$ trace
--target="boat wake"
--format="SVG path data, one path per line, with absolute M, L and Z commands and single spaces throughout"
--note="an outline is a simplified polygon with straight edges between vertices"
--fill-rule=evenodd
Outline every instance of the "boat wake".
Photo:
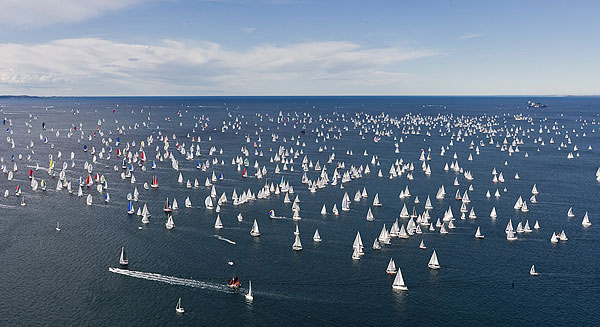
M 232 291 L 226 285 L 222 285 L 214 283 L 206 282 L 199 281 L 195 280 L 163 275 L 154 273 L 143 272 L 124 269 L 109 267 L 110 272 L 131 277 L 154 281 L 165 283 L 173 285 L 178 285 L 210 290 L 229 293 Z
M 154 273 L 143 272 L 111 267 L 110 267 L 108 269 L 110 272 L 131 277 L 160 282 L 170 284 L 197 288 L 220 292 L 227 293 L 232 293 L 245 294 L 248 290 L 243 287 L 237 290 L 239 291 L 233 291 L 226 285 L 200 281 L 196 280 L 163 275 Z M 256 295 L 279 299 L 285 299 L 289 300 L 291 299 L 311 301 L 319 301 L 312 297 L 300 296 L 299 295 L 293 296 L 289 294 L 282 294 L 273 292 L 257 291 L 252 291 Z
M 228 242 L 228 243 L 233 244 L 234 244 L 235 246 L 236 242 L 231 240 L 218 235 L 214 235 L 217 239 Z

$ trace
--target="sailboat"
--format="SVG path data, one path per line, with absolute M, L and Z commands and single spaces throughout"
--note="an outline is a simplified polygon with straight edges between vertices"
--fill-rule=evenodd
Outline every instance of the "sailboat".
M 360 251 L 358 246 L 355 246 L 353 249 L 352 259 L 355 260 L 360 260 L 361 256 L 360 255 Z
M 179 314 L 183 314 L 185 311 L 183 307 L 181 305 L 181 298 L 179 298 L 178 301 L 176 308 L 176 312 Z
M 89 193 L 86 200 L 86 204 L 89 206 L 93 205 L 92 204 L 92 195 L 90 194 Z
M 381 248 L 381 246 L 378 239 L 376 238 L 375 238 L 372 248 L 374 250 L 380 250 Z
M 169 203 L 168 197 L 167 196 L 166 201 L 164 205 L 163 211 L 166 213 L 168 213 L 172 211 L 171 207 Z
M 573 213 L 573 209 L 574 208 L 570 207 L 567 213 L 567 216 L 570 218 L 575 217 L 575 214 Z
M 215 229 L 222 229 L 223 227 L 223 225 L 220 218 L 220 215 L 217 215 L 217 216 L 214 226 Z
M 374 217 L 372 212 L 371 209 L 372 208 L 369 208 L 366 216 L 366 220 L 369 221 L 374 221 Z
M 174 223 L 172 216 L 173 215 L 169 215 L 167 219 L 167 223 L 166 221 L 165 225 L 167 229 L 171 229 L 175 226 Z
M 299 235 L 297 233 L 295 236 L 295 240 L 292 246 L 292 249 L 296 251 L 300 251 L 302 250 L 302 246 Z
M 428 264 L 428 267 L 431 269 L 440 269 L 440 267 L 437 256 L 436 251 L 434 250 Z
M 400 290 L 404 291 L 408 290 L 407 286 L 405 285 L 401 271 L 401 270 L 399 267 L 396 274 L 396 276 L 392 285 L 392 288 L 396 290 Z
M 397 270 L 393 258 L 391 258 L 388 264 L 386 271 L 387 274 L 396 274 L 397 272 Z
M 20 205 L 22 206 L 26 206 L 25 199 L 24 201 L 25 196 L 24 195 L 21 197 L 21 201 Z
M 419 247 L 419 249 L 423 249 L 422 250 L 426 249 L 426 247 L 424 243 L 424 240 L 421 240 Z
M 313 237 L 313 241 L 316 242 L 321 242 L 322 240 L 319 233 L 318 229 L 316 229 Z
M 122 248 L 119 261 L 120 265 L 125 266 L 129 265 L 128 264 L 128 260 L 125 255 L 124 248 L 123 246 Z
M 59 224 L 59 222 L 57 222 L 56 226 L 55 230 L 56 228 L 56 231 L 61 231 Z
M 591 222 L 589 221 L 588 212 L 586 211 L 582 221 L 582 225 L 583 227 L 587 227 L 591 226 Z
M 205 198 L 205 205 L 206 209 L 211 209 L 212 211 L 213 207 L 213 203 L 210 195 Z
M 253 301 L 253 297 L 252 286 L 251 279 L 249 282 L 249 289 L 247 294 L 245 295 L 245 299 L 249 301 Z
M 536 276 L 540 274 L 535 270 L 535 266 L 533 264 L 530 269 L 529 275 L 530 274 L 532 276 Z
M 251 236 L 256 237 L 260 236 L 259 228 L 256 220 L 255 218 L 253 225 L 252 230 L 251 228 L 250 234 Z
M 481 233 L 480 229 L 479 225 L 475 234 L 475 237 L 479 239 L 483 239 L 484 237 L 485 236 Z
M 376 193 L 373 201 L 373 206 L 382 206 L 381 202 L 380 204 L 378 193 Z
M 134 207 L 131 200 L 130 202 L 129 200 L 128 205 L 127 214 L 132 215 L 135 211 Z
M 564 230 L 562 230 L 560 234 L 559 239 L 562 241 L 567 241 L 568 239 L 566 235 Z

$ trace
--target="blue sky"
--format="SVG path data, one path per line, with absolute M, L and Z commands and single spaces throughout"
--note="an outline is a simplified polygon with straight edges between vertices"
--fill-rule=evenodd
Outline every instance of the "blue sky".
M 596 16 L 600 9 L 600 1 L 389 1 L 245 0 L 95 0 L 1 0 L 0 21 L 0 94 L 63 95 L 407 95 L 600 94 L 600 65 L 597 59 L 600 49 L 600 21 Z

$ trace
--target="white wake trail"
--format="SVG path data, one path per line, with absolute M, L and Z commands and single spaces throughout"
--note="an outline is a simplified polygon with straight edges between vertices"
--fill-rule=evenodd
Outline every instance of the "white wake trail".
M 226 238 L 222 237 L 218 235 L 213 235 L 220 240 L 222 240 L 235 245 L 236 243 L 236 242 Z
M 195 280 L 163 275 L 155 273 L 142 272 L 124 269 L 109 267 L 109 271 L 114 273 L 132 277 L 161 282 L 173 285 L 178 285 L 206 289 L 223 292 L 232 292 L 227 286 L 214 283 L 206 282 L 199 281 Z

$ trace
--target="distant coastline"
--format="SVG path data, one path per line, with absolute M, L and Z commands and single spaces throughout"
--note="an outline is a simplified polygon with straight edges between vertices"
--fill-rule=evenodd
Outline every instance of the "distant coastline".
M 529 95 L 525 94 L 509 95 L 497 95 L 492 94 L 488 95 L 470 95 L 466 94 L 452 95 L 442 95 L 444 94 L 430 95 L 423 94 L 415 95 L 387 95 L 383 94 L 379 95 L 371 95 L 357 94 L 355 95 L 67 95 L 45 96 L 23 95 L 0 95 L 0 99 L 38 99 L 61 98 L 147 98 L 157 98 L 161 97 L 166 98 L 198 98 L 202 97 L 219 98 L 237 98 L 268 97 L 279 98 L 302 97 L 337 97 L 341 98 L 356 97 L 520 97 L 540 98 L 581 97 L 600 97 L 600 94 L 592 95 L 563 95 L 559 94 L 551 95 Z
M 21 95 L 0 95 L 0 99 L 9 99 L 28 98 L 53 98 L 56 96 L 39 96 Z

